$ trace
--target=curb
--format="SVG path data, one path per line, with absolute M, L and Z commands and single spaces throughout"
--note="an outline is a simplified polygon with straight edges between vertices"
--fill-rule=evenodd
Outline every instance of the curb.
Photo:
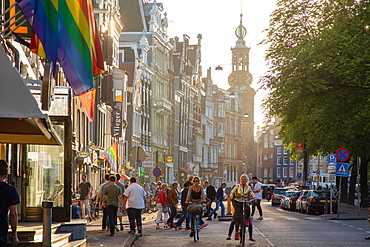
M 326 218 L 325 216 L 325 219 L 330 220 L 367 220 L 367 218 L 365 217 L 349 217 L 345 218 L 339 217 L 334 217 Z
M 124 247 L 131 247 L 134 243 L 140 236 L 139 234 L 133 234 L 135 235 L 131 235 L 125 242 L 123 246 Z

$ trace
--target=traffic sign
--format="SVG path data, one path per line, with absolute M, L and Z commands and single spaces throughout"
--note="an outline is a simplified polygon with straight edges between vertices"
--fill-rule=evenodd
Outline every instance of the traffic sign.
M 155 167 L 153 170 L 153 174 L 155 177 L 159 177 L 162 173 L 161 169 L 159 167 Z
M 335 173 L 336 163 L 336 155 L 334 154 L 328 154 L 328 170 L 327 168 L 328 173 L 333 174 Z
M 342 163 L 338 162 L 336 166 L 336 176 L 345 177 L 349 177 L 349 163 Z
M 298 179 L 302 179 L 302 173 L 298 173 L 298 175 L 297 173 L 298 177 L 297 175 Z
M 166 161 L 170 163 L 173 162 L 173 157 L 169 155 L 169 156 L 166 157 Z
M 350 153 L 348 149 L 344 148 L 339 148 L 336 152 L 336 157 L 338 161 L 343 162 L 347 161 L 350 157 Z

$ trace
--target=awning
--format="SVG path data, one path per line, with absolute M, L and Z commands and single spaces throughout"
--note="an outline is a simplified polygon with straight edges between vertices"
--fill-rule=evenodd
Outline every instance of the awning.
M 0 130 L 0 143 L 25 144 L 56 145 L 60 145 L 61 143 L 56 133 L 51 126 L 50 121 L 47 114 L 42 113 L 35 99 L 16 70 L 12 65 L 2 46 L 0 44 Z

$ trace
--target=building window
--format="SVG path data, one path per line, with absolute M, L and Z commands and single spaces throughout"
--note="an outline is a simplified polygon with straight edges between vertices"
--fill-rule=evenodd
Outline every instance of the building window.
M 218 106 L 218 117 L 225 117 L 225 104 L 221 104 L 221 102 Z
M 282 147 L 280 146 L 281 147 L 277 147 L 277 154 L 282 154 Z
M 283 169 L 283 177 L 288 177 L 288 169 L 289 168 L 285 167 Z
M 281 169 L 279 166 L 277 169 L 277 177 L 280 178 L 281 176 Z
M 218 137 L 224 137 L 225 136 L 225 132 L 224 123 L 218 123 Z
M 268 160 L 268 154 L 264 153 L 263 156 L 263 160 L 266 161 Z
M 288 158 L 289 157 L 285 156 L 283 158 L 283 163 L 284 165 L 288 165 Z
M 294 171 L 294 167 L 290 167 L 289 170 L 289 176 L 290 178 L 294 178 L 295 176 Z
M 287 154 L 288 152 L 289 151 L 285 148 L 283 148 L 284 152 L 284 154 Z
M 282 158 L 283 157 L 279 156 L 277 158 L 277 165 L 281 165 L 282 163 Z
M 264 148 L 268 148 L 268 135 L 264 135 Z

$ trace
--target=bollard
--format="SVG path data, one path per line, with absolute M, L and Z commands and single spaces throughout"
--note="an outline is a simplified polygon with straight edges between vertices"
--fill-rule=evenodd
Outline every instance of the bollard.
M 44 201 L 42 202 L 43 214 L 43 247 L 50 247 L 51 245 L 51 236 L 52 214 L 53 201 Z
M 229 195 L 227 198 L 227 215 L 232 215 L 231 210 L 231 199 Z

